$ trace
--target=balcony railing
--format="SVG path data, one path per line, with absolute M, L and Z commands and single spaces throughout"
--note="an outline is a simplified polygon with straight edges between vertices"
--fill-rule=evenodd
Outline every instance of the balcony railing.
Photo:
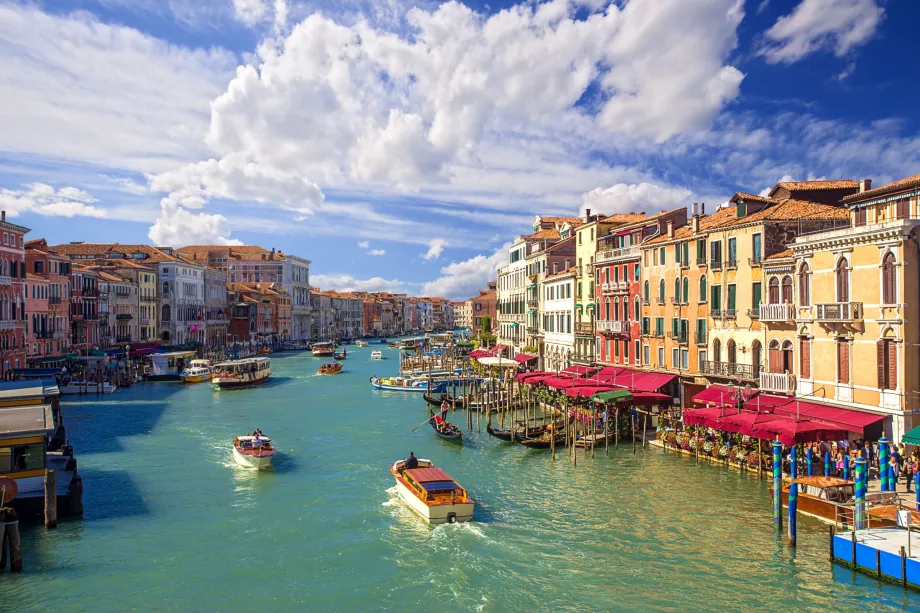
M 132 337 L 129 335 L 125 335 L 127 336 L 117 336 L 115 340 L 116 342 L 120 344 L 125 343 L 129 343 L 132 341 Z
M 534 336 L 539 334 L 539 328 L 535 326 L 528 326 L 526 329 L 527 334 Z
M 594 335 L 594 326 L 593 322 L 575 322 L 575 333 L 582 335 Z
M 52 331 L 52 338 L 57 339 L 62 339 L 66 337 L 67 333 L 66 331 L 62 330 Z
M 708 263 L 708 262 L 707 258 L 697 258 L 696 262 L 697 266 L 702 267 L 706 267 Z
M 129 320 L 133 319 L 133 315 L 131 314 L 127 314 L 121 313 L 123 314 L 116 314 L 116 320 Z
M 712 270 L 721 270 L 723 265 L 721 261 L 719 260 L 712 259 L 710 262 L 709 267 Z
M 527 306 L 531 308 L 535 308 L 539 306 L 539 299 L 537 298 L 528 298 L 527 301 Z
M 694 341 L 696 345 L 700 345 L 704 346 L 707 345 L 707 332 L 694 331 Z
M 601 284 L 601 290 L 604 295 L 611 294 L 613 293 L 615 289 L 617 284 L 613 282 L 609 282 Z
M 57 305 L 61 304 L 61 297 L 57 296 L 50 296 L 48 300 L 49 305 Z
M 576 363 L 587 365 L 593 364 L 596 358 L 592 355 L 577 353 L 573 355 L 572 361 Z
M 688 342 L 689 333 L 684 331 L 676 333 L 672 331 L 668 333 L 668 337 L 677 342 L 681 344 L 687 344 Z
M 150 321 L 151 320 L 147 317 L 141 316 L 139 319 L 141 325 L 149 325 Z
M 784 394 L 793 394 L 796 388 L 796 380 L 795 376 L 787 373 L 779 373 L 761 372 L 759 375 L 761 391 L 778 392 Z
M 737 259 L 728 259 L 725 263 L 726 269 L 731 270 L 736 269 L 738 268 L 738 264 Z
M 759 317 L 760 321 L 769 322 L 791 322 L 795 317 L 795 305 L 791 303 L 781 303 L 777 304 L 761 304 L 759 308 Z
M 628 329 L 628 326 L 624 325 L 624 322 L 619 320 L 598 320 L 596 323 L 598 333 L 623 333 L 624 328 Z
M 5 331 L 12 330 L 16 329 L 17 325 L 17 320 L 0 320 L 0 331 Z
M 817 314 L 816 319 L 820 322 L 850 322 L 862 320 L 863 316 L 863 306 L 861 302 L 841 302 L 839 303 L 819 303 L 815 305 Z
M 681 306 L 679 305 L 684 305 L 689 304 L 685 302 L 679 297 L 672 297 L 670 301 L 672 305 Z
M 12 277 L 4 275 L 0 275 L 0 286 L 8 286 L 12 284 Z
M 657 304 L 662 306 L 666 304 L 666 300 L 665 297 L 658 297 L 656 300 Z
M 749 318 L 752 319 L 759 319 L 759 309 L 747 309 L 746 313 Z
M 598 253 L 595 262 L 599 264 L 604 262 L 635 257 L 639 255 L 639 246 L 630 246 L 628 247 L 606 250 Z
M 762 262 L 762 256 L 756 256 L 748 259 L 748 262 L 749 266 L 753 267 L 757 267 L 761 266 Z
M 704 361 L 701 366 L 701 374 L 727 378 L 740 378 L 744 380 L 759 381 L 760 365 L 748 365 L 735 363 L 712 361 Z

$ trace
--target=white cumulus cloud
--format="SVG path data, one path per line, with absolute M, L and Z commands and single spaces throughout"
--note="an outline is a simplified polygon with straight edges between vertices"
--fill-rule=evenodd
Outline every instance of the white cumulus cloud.
M 464 261 L 452 263 L 440 269 L 442 276 L 423 285 L 420 295 L 427 296 L 440 296 L 455 300 L 464 300 L 476 295 L 479 289 L 486 289 L 488 280 L 496 278 L 497 270 L 500 266 L 507 264 L 510 242 L 499 248 L 490 255 L 479 255 Z
M 596 188 L 584 194 L 581 213 L 590 208 L 593 213 L 609 214 L 631 212 L 641 212 L 654 213 L 675 208 L 685 204 L 692 194 L 691 189 L 676 187 L 665 187 L 649 183 L 631 184 L 620 183 L 607 188 Z
M 442 253 L 444 248 L 447 244 L 447 241 L 442 239 L 432 239 L 428 244 L 429 248 L 425 255 L 423 256 L 425 260 L 430 260 L 439 258 Z
M 367 253 L 372 256 L 382 256 L 386 254 L 386 250 L 380 249 L 374 249 L 367 252 Z
M 230 238 L 231 230 L 225 217 L 218 214 L 197 213 L 169 203 L 163 203 L 161 214 L 149 231 L 148 236 L 153 245 L 178 247 L 182 245 L 197 244 L 242 245 L 241 241 Z
M 0 206 L 11 218 L 29 212 L 47 216 L 72 217 L 76 216 L 95 217 L 106 217 L 105 211 L 92 205 L 96 200 L 92 195 L 83 190 L 72 187 L 67 187 L 56 189 L 52 186 L 41 183 L 26 184 L 21 190 L 0 189 Z
M 357 244 L 359 248 L 364 249 L 370 248 L 369 247 L 369 242 L 367 241 L 359 241 Z
M 359 279 L 347 274 L 316 274 L 311 276 L 313 287 L 343 291 L 361 291 L 376 292 L 383 291 L 396 293 L 405 292 L 405 283 L 397 279 L 385 279 L 379 276 L 366 279 Z
M 791 13 L 780 17 L 765 34 L 766 42 L 760 52 L 771 63 L 793 63 L 816 51 L 830 49 L 838 56 L 843 56 L 855 47 L 864 44 L 871 39 L 885 16 L 885 12 L 876 0 L 803 0 Z

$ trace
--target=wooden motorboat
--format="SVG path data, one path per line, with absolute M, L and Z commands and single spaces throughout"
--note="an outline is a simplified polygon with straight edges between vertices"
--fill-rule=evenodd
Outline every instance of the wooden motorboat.
M 462 398 L 454 398 L 445 393 L 440 394 L 440 396 L 432 396 L 426 392 L 424 399 L 428 405 L 440 408 L 444 402 L 447 402 L 450 408 L 462 408 L 463 401 Z
M 322 365 L 316 374 L 321 375 L 330 375 L 339 374 L 342 370 L 342 365 L 338 363 L 334 362 L 330 362 Z
M 180 376 L 181 380 L 185 383 L 198 383 L 211 380 L 213 375 L 213 371 L 209 360 L 192 360 L 190 367 L 183 371 Z
M 804 476 L 784 484 L 782 490 L 782 505 L 788 507 L 789 488 L 792 482 L 798 484 L 797 505 L 797 511 L 829 522 L 852 525 L 853 519 L 853 507 L 855 500 L 855 482 L 836 477 L 812 476 Z M 879 527 L 883 525 L 878 518 L 873 519 L 870 514 L 869 521 L 870 527 Z M 872 507 L 872 502 L 867 499 L 867 508 Z M 772 497 L 773 489 L 771 485 L 770 489 Z
M 272 459 L 275 454 L 275 450 L 270 439 L 263 436 L 244 435 L 236 437 L 233 442 L 233 458 L 236 463 L 247 468 L 264 469 L 270 466 Z
M 117 390 L 117 386 L 107 382 L 99 383 L 95 381 L 72 381 L 65 385 L 58 385 L 60 395 L 96 394 L 100 393 L 104 394 L 113 393 Z
M 334 356 L 333 356 L 335 360 L 345 360 L 347 356 L 347 351 L 343 349 L 343 351 L 334 353 Z
M 315 357 L 332 357 L 335 352 L 335 344 L 331 342 L 320 342 L 312 344 L 311 349 L 312 355 Z
M 462 432 L 459 427 L 443 419 L 440 415 L 432 414 L 429 423 L 432 427 L 437 435 L 446 440 L 453 442 L 463 442 Z
M 381 344 L 388 344 L 388 339 L 386 338 L 381 338 L 377 341 Z
M 400 343 L 396 342 L 391 342 L 387 344 L 388 348 L 400 348 Z
M 212 382 L 218 389 L 238 389 L 260 385 L 268 381 L 271 375 L 270 358 L 266 357 L 254 357 L 237 360 L 232 360 L 220 363 L 214 366 L 214 370 Z
M 389 469 L 395 479 L 398 495 L 410 508 L 431 524 L 465 522 L 473 520 L 474 502 L 468 495 L 465 489 L 442 470 L 434 467 L 429 460 L 418 459 L 419 468 L 406 469 L 402 460 L 395 462 Z

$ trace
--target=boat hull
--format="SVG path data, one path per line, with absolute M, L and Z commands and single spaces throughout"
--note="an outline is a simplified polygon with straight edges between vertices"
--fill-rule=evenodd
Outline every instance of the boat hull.
M 242 380 L 235 378 L 215 378 L 211 381 L 220 389 L 241 389 L 261 385 L 267 382 L 271 376 L 269 374 L 257 379 L 246 380 Z
M 412 493 L 400 480 L 396 479 L 397 492 L 399 496 L 409 507 L 430 524 L 443 524 L 453 520 L 459 523 L 472 521 L 473 517 L 474 503 L 463 503 L 428 505 Z
M 96 394 L 100 393 L 98 384 L 95 383 L 91 383 L 87 385 L 79 385 L 75 384 L 63 385 L 58 387 L 60 395 Z M 101 393 L 114 393 L 117 389 L 117 387 L 111 384 L 102 384 L 102 389 Z
M 183 377 L 182 380 L 185 383 L 199 383 L 209 381 L 212 377 L 211 373 L 204 375 L 194 375 Z
M 234 461 L 240 466 L 261 470 L 268 468 L 271 464 L 273 455 L 254 456 L 243 454 L 235 446 L 232 448 Z

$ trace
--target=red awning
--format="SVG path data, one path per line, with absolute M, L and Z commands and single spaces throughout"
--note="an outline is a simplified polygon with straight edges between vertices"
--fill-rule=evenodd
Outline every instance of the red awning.
M 580 365 L 574 365 L 568 367 L 559 373 L 560 377 L 576 378 L 576 377 L 580 378 L 593 375 L 599 369 Z
M 824 422 L 834 427 L 852 432 L 862 433 L 865 427 L 882 420 L 885 416 L 810 402 L 791 399 L 790 402 L 776 409 L 777 414 L 780 414 Z
M 635 392 L 655 392 L 675 379 L 676 375 L 665 373 L 648 372 L 636 376 L 634 381 L 627 377 L 618 383 Z
M 723 409 L 719 408 L 705 408 L 701 409 L 692 409 L 683 411 L 683 421 L 685 425 L 700 425 L 715 428 L 718 426 L 718 420 L 723 414 Z
M 594 386 L 598 385 L 595 382 L 587 380 L 581 379 L 565 378 L 552 376 L 542 380 L 544 384 L 555 389 L 562 389 L 574 387 Z
M 507 345 L 498 344 L 493 347 L 487 354 L 491 356 L 496 357 L 506 349 L 507 349 Z
M 789 417 L 775 416 L 772 420 L 756 424 L 750 431 L 744 433 L 753 437 L 763 439 L 777 438 L 785 445 L 808 442 L 815 442 L 827 440 L 838 440 L 848 438 L 845 430 L 836 428 L 819 422 L 807 420 L 797 420 Z
M 670 395 L 653 392 L 638 391 L 633 394 L 632 405 L 661 405 L 674 400 Z
M 476 349 L 468 353 L 468 356 L 474 358 L 486 357 L 490 355 L 488 351 L 480 349 Z
M 439 468 L 435 468 L 424 468 L 410 469 L 406 471 L 416 482 L 421 483 L 425 482 L 448 481 L 453 481 L 452 478 Z
M 538 359 L 538 357 L 525 354 L 517 354 L 517 355 L 513 357 L 513 360 L 521 364 L 527 363 L 527 362 Z
M 544 372 L 524 372 L 516 375 L 517 381 L 521 383 L 529 383 L 533 382 L 535 383 L 537 379 L 552 376 L 556 376 L 552 373 Z
M 736 407 L 738 403 L 737 393 L 738 387 L 715 384 L 692 397 L 693 402 L 701 404 L 709 404 L 719 406 Z M 751 398 L 757 394 L 758 390 L 754 389 L 742 388 L 742 397 L 745 401 Z
M 774 412 L 777 408 L 787 404 L 793 399 L 785 396 L 778 396 L 762 393 L 756 395 L 752 398 L 744 402 L 743 407 L 745 410 L 757 412 Z
M 571 398 L 584 397 L 590 397 L 599 392 L 613 391 L 616 387 L 606 386 L 596 386 L 590 385 L 588 386 L 579 386 L 566 389 L 565 394 Z

